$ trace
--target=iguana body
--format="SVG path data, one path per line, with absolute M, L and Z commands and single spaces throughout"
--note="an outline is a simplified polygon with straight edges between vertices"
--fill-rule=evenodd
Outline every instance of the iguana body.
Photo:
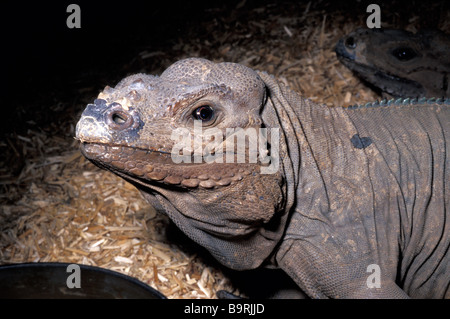
M 320 105 L 304 99 L 269 76 L 234 63 L 215 63 L 202 59 L 186 59 L 173 64 L 159 77 L 138 74 L 125 78 L 114 89 L 107 87 L 93 104 L 88 105 L 77 125 L 76 136 L 81 142 L 81 150 L 88 159 L 135 184 L 151 204 L 168 215 L 180 229 L 192 239 L 209 250 L 222 264 L 237 270 L 252 269 L 263 265 L 280 267 L 312 298 L 351 298 L 402 297 L 433 298 L 449 297 L 449 178 L 450 104 L 448 100 L 401 101 L 346 108 Z M 273 162 L 279 159 L 278 171 L 263 174 L 262 151 L 258 163 L 204 163 L 174 163 L 170 154 L 177 142 L 170 138 L 177 127 L 192 133 L 194 119 L 202 120 L 203 129 L 218 128 L 223 134 L 224 146 L 235 136 L 225 128 L 256 128 L 279 129 L 279 140 L 270 140 L 269 153 Z M 379 266 L 381 280 L 379 288 L 369 288 L 368 281 L 374 265 Z
M 342 63 L 366 81 L 395 97 L 408 97 L 412 98 L 423 97 L 450 97 L 450 36 L 438 30 L 425 30 L 414 34 L 403 30 L 385 29 L 357 29 L 340 40 L 335 49 L 337 56 Z

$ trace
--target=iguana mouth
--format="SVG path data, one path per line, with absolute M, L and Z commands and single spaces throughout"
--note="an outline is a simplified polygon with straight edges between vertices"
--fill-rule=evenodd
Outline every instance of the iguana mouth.
M 210 188 L 229 185 L 233 182 L 242 180 L 243 177 L 253 172 L 253 165 L 242 163 L 175 163 L 172 158 L 171 153 L 163 151 L 147 149 L 118 145 L 112 145 L 100 143 L 96 143 L 82 142 L 80 146 L 82 154 L 97 166 L 111 171 L 124 177 L 128 176 L 135 181 L 138 179 L 140 183 L 148 186 L 154 183 L 162 183 L 173 186 L 178 186 L 191 188 L 195 187 Z
M 156 162 L 162 164 L 170 164 L 171 160 L 170 157 L 171 153 L 165 151 L 153 149 L 145 149 L 137 147 L 93 142 L 83 142 L 80 147 L 84 155 L 90 159 L 96 160 L 100 160 L 105 163 L 114 163 L 114 166 L 121 167 L 120 162 L 122 162 L 125 168 L 125 161 L 132 156 L 134 161 L 140 161 L 144 160 L 150 163 Z

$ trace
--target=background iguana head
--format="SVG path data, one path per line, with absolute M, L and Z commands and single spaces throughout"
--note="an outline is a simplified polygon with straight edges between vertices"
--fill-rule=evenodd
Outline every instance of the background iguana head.
M 415 34 L 403 30 L 385 29 L 357 29 L 340 40 L 335 49 L 338 59 L 345 65 L 359 76 L 381 90 L 397 97 L 439 97 L 450 96 L 449 78 L 450 74 L 450 38 L 445 34 L 439 31 L 422 31 Z
M 173 139 L 173 133 L 179 130 L 200 139 L 200 145 L 203 150 L 212 137 L 200 136 L 194 132 L 194 120 L 200 121 L 204 135 L 211 128 L 219 129 L 222 135 L 213 137 L 225 144 L 234 137 L 226 128 L 243 129 L 277 126 L 264 119 L 268 101 L 265 84 L 256 72 L 241 65 L 230 63 L 216 63 L 203 59 L 192 58 L 175 63 L 159 76 L 136 74 L 123 79 L 115 88 L 106 87 L 94 102 L 86 107 L 76 128 L 76 138 L 80 140 L 82 153 L 94 163 L 113 172 L 136 185 L 154 207 L 167 213 L 177 226 L 190 237 L 206 248 L 220 261 L 231 268 L 244 269 L 257 267 L 268 257 L 282 234 L 279 230 L 282 225 L 278 212 L 283 211 L 283 199 L 284 183 L 281 173 L 260 174 L 261 163 L 238 163 L 194 162 L 196 144 L 186 156 L 192 161 L 175 163 L 171 154 L 179 138 Z

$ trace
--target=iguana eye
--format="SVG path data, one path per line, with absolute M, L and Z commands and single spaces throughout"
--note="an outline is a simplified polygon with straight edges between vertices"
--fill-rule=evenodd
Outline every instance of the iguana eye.
M 349 37 L 345 40 L 345 44 L 348 48 L 352 49 L 356 48 L 356 42 L 354 38 L 353 37 Z
M 214 117 L 214 111 L 212 107 L 208 105 L 202 105 L 194 110 L 192 114 L 195 120 L 200 120 L 203 122 L 207 122 L 211 121 Z
M 394 57 L 401 61 L 407 61 L 412 59 L 416 57 L 417 56 L 416 52 L 412 49 L 408 47 L 401 47 L 393 50 L 392 53 Z

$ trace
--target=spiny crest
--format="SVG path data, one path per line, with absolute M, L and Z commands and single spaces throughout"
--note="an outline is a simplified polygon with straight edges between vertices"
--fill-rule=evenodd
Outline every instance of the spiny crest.
M 450 105 L 450 99 L 448 98 L 442 99 L 444 98 L 433 98 L 435 97 L 429 98 L 423 97 L 421 98 L 408 98 L 388 99 L 390 100 L 384 99 L 380 101 L 377 100 L 373 102 L 369 102 L 365 104 L 357 104 L 346 107 L 349 109 L 355 109 L 375 107 L 392 106 L 398 106 L 402 105 L 402 106 L 422 104 L 431 104 Z

